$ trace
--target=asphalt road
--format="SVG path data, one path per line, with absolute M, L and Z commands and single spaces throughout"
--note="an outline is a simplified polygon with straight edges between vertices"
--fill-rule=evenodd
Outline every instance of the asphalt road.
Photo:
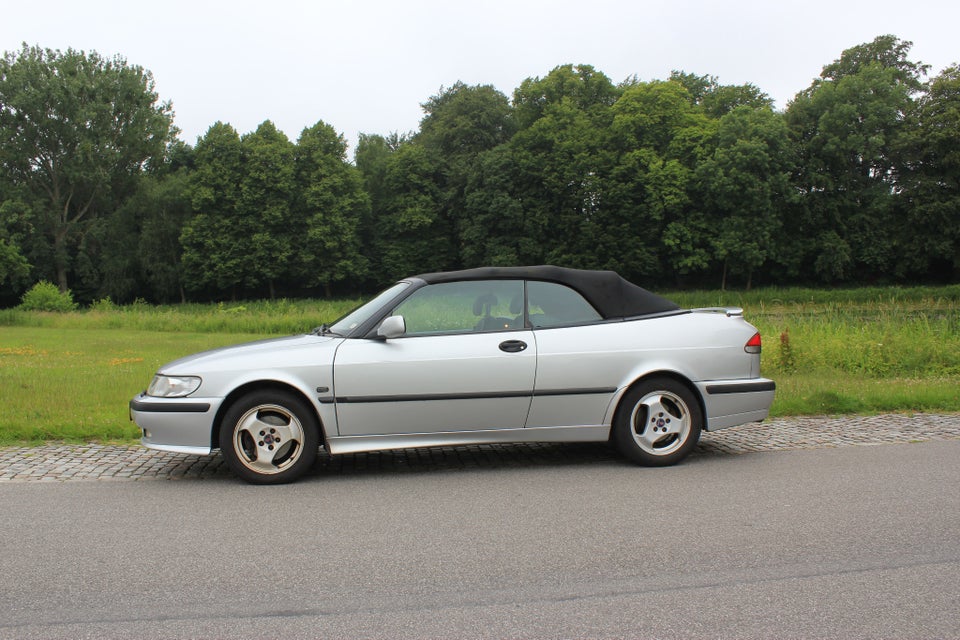
M 960 638 L 960 439 L 917 443 L 695 457 L 675 468 L 640 469 L 613 458 L 535 460 L 527 466 L 348 471 L 322 475 L 288 487 L 253 487 L 228 477 L 170 482 L 32 482 L 0 484 L 0 638 L 360 637 L 517 638 L 536 637 L 783 638 Z

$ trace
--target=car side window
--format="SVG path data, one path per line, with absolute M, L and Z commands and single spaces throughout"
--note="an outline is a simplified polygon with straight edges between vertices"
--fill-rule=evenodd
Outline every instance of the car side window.
M 403 315 L 408 335 L 501 331 L 523 327 L 523 282 L 518 280 L 491 280 L 487 281 L 469 281 L 433 284 L 418 289 L 393 310 L 392 315 Z
M 566 286 L 554 283 L 546 282 L 530 281 L 527 285 L 527 292 L 529 319 L 532 327 L 537 328 L 554 327 L 587 323 L 599 321 L 602 317 L 587 300 L 576 291 Z

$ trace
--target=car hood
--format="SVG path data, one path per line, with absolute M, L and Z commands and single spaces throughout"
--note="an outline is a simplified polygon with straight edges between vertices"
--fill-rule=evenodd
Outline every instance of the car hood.
M 274 363 L 282 363 L 291 364 L 306 357 L 311 362 L 318 363 L 324 359 L 317 351 L 329 351 L 331 360 L 336 347 L 343 339 L 339 337 L 310 335 L 298 335 L 286 337 L 268 339 L 214 349 L 190 355 L 168 363 L 159 368 L 159 373 L 171 375 L 195 375 L 206 370 L 232 369 L 244 366 L 270 366 Z

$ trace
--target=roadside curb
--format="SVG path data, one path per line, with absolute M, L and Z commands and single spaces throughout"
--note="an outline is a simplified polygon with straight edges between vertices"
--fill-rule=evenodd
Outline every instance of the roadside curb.
M 723 456 L 765 451 L 826 448 L 960 439 L 960 414 L 925 414 L 919 413 L 866 416 L 810 417 L 771 420 L 704 434 L 694 456 Z M 0 483 L 25 482 L 57 482 L 87 480 L 112 481 L 155 479 L 193 479 L 234 478 L 220 455 L 196 456 L 155 451 L 138 446 L 78 445 L 53 444 L 36 447 L 0 447 Z M 321 455 L 310 475 L 338 475 L 385 471 L 425 471 L 493 467 L 532 467 L 553 464 L 582 464 L 600 460 L 619 459 L 605 444 L 535 444 L 486 445 L 377 452 L 330 457 Z

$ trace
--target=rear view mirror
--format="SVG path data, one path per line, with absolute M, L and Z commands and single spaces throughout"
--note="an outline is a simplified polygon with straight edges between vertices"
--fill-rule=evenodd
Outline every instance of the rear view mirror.
M 403 316 L 390 316 L 383 320 L 377 332 L 378 337 L 385 339 L 397 338 L 405 334 L 405 322 Z

